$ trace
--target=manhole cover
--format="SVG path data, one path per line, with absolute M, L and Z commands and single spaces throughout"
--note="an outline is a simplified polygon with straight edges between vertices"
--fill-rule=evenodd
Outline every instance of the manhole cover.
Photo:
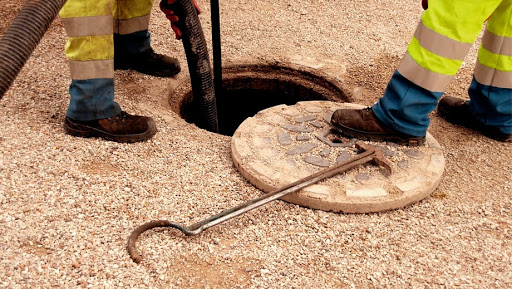
M 362 108 L 362 106 L 348 103 L 338 103 L 327 101 L 303 101 L 290 106 L 279 105 L 261 111 L 254 116 L 247 119 L 239 126 L 232 138 L 232 154 L 234 163 L 244 177 L 261 190 L 269 192 L 307 176 L 336 163 L 344 161 L 357 153 L 354 144 L 355 140 L 345 139 L 331 133 L 328 122 L 334 110 L 341 108 Z M 331 178 L 282 198 L 286 201 L 311 208 L 328 211 L 354 213 L 376 212 L 400 208 L 418 201 L 429 195 L 438 185 L 444 170 L 445 162 L 440 145 L 431 135 L 427 134 L 426 145 L 418 148 L 411 148 L 388 143 L 366 142 L 381 149 L 393 165 L 394 173 L 390 176 L 377 166 L 370 164 L 358 167 L 346 173 Z

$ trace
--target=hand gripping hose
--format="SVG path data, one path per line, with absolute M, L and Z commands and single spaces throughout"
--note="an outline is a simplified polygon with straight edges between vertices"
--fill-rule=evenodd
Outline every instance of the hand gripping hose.
M 67 0 L 27 0 L 24 6 L 0 40 L 0 100 L 12 84 L 30 56 L 48 29 L 51 23 Z

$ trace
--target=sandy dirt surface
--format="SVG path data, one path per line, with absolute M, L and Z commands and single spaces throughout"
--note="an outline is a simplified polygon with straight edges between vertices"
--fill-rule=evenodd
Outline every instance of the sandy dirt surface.
M 61 20 L 56 19 L 11 88 L 0 102 L 0 288 L 404 288 L 512 288 L 512 145 L 496 142 L 467 129 L 450 124 L 433 114 L 430 132 L 443 147 L 446 164 L 445 174 L 438 189 L 428 198 L 404 209 L 374 214 L 337 214 L 303 208 L 279 200 L 192 238 L 178 232 L 161 229 L 143 234 L 138 245 L 145 259 L 138 265 L 131 261 L 125 248 L 127 237 L 136 226 L 153 219 L 168 219 L 188 225 L 260 195 L 260 191 L 243 179 L 234 166 L 230 154 L 230 137 L 207 132 L 187 123 L 170 110 L 166 101 L 170 80 L 146 76 L 130 71 L 116 72 L 116 100 L 129 112 L 153 116 L 160 130 L 151 141 L 137 144 L 120 144 L 94 139 L 75 138 L 64 134 L 62 124 L 68 102 L 69 71 L 63 49 L 66 39 Z M 356 102 L 369 106 L 379 98 L 405 50 L 422 12 L 419 0 L 371 0 L 257 1 L 235 0 L 221 2 L 223 57 L 226 63 L 272 61 L 321 64 L 327 72 L 342 80 Z M 155 51 L 177 56 L 185 67 L 186 61 L 181 43 L 175 40 L 163 15 L 154 7 L 150 30 Z M 465 98 L 477 51 L 478 41 L 446 93 Z M 0 12 L 0 34 L 4 33 L 24 0 L 3 0 Z M 200 0 L 203 11 L 201 19 L 208 40 L 210 35 L 209 2 Z

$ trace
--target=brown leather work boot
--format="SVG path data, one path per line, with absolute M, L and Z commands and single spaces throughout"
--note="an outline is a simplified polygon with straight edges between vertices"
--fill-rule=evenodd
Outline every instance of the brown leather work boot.
M 397 143 L 402 145 L 415 146 L 423 145 L 425 141 L 425 137 L 410 136 L 396 131 L 381 124 L 370 107 L 361 110 L 353 109 L 339 109 L 334 112 L 331 120 L 331 124 L 344 135 L 364 140 L 375 141 L 388 141 Z
M 145 141 L 151 138 L 157 131 L 156 125 L 152 118 L 141 116 L 131 115 L 123 111 L 119 114 L 109 118 L 91 121 L 78 121 L 65 117 L 64 129 L 67 134 L 80 137 L 99 137 L 111 141 L 123 143 L 131 143 Z
M 119 55 L 114 57 L 114 69 L 124 70 L 131 69 L 146 74 L 159 77 L 171 77 L 179 73 L 181 70 L 179 62 L 176 58 L 172 58 L 168 56 L 155 53 L 152 49 L 145 53 L 141 53 L 137 55 L 131 56 L 123 56 Z
M 471 112 L 469 108 L 469 101 L 450 96 L 446 96 L 441 99 L 438 105 L 438 115 L 452 123 L 473 129 L 492 139 L 503 142 L 512 142 L 512 134 L 505 134 L 495 127 L 487 125 L 477 120 L 475 116 Z

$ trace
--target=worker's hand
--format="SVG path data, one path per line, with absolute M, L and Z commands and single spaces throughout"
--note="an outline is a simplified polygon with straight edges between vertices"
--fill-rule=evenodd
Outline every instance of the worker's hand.
M 179 18 L 175 13 L 175 5 L 178 0 L 162 0 L 160 3 L 160 7 L 161 11 L 165 14 L 167 19 L 169 19 L 171 23 L 171 27 L 174 32 L 176 36 L 176 39 L 180 40 L 182 36 L 182 32 L 178 26 Z M 202 13 L 201 12 L 200 8 L 195 0 L 191 0 L 196 9 L 198 14 Z
M 428 7 L 428 0 L 422 0 L 422 6 L 425 11 Z

